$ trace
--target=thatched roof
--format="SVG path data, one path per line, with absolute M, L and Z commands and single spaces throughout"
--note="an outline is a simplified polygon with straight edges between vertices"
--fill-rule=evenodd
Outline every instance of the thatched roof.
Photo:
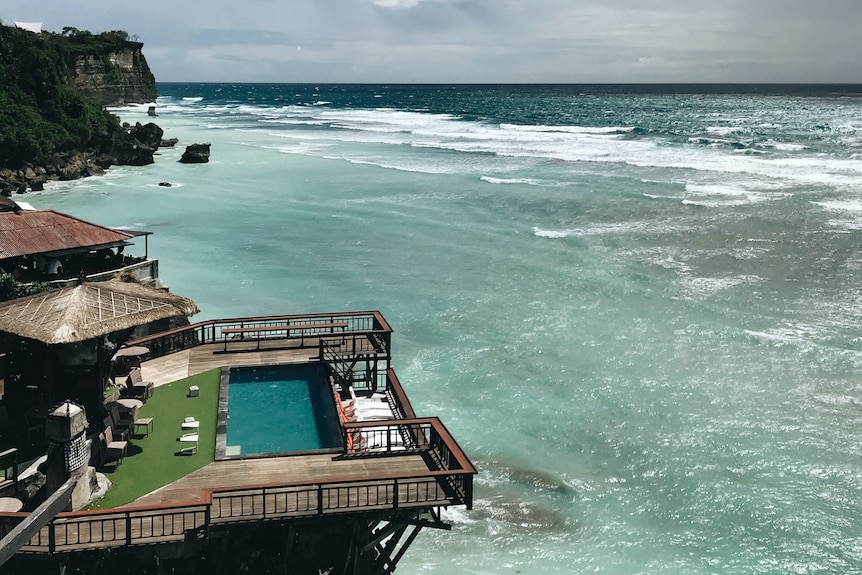
M 199 311 L 195 303 L 186 298 L 136 282 L 129 282 L 113 279 L 105 282 L 91 282 L 0 303 L 0 330 L 49 344 L 73 343 L 169 317 L 193 315 Z

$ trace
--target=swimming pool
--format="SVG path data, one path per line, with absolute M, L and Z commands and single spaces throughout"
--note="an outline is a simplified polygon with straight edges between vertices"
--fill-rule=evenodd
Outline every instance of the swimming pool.
M 274 366 L 244 366 L 223 369 L 220 398 L 219 429 L 217 440 L 217 458 L 222 459 L 269 456 L 279 454 L 342 450 L 343 442 L 337 411 L 329 384 L 317 364 L 293 364 Z

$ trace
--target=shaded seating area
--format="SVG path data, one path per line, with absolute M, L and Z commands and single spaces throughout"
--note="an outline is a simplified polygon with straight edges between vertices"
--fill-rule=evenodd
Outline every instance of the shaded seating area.
M 154 430 L 154 417 L 143 417 L 138 413 L 143 403 L 139 400 L 125 399 L 117 402 L 112 402 L 106 406 L 108 413 L 103 419 L 104 430 L 99 436 L 99 451 L 93 454 L 98 456 L 97 461 L 99 467 L 103 467 L 109 463 L 114 463 L 115 469 L 130 452 L 133 439 L 146 437 Z
M 126 504 L 213 461 L 215 454 L 215 436 L 218 400 L 219 375 L 217 371 L 158 386 L 151 399 L 137 408 L 129 407 L 128 418 L 133 421 L 126 451 L 119 465 L 115 463 L 113 452 L 102 468 L 112 484 L 104 496 L 91 504 L 88 509 L 104 509 Z M 186 393 L 190 385 L 200 386 L 200 397 L 188 398 Z M 187 417 L 198 423 L 198 428 L 183 430 Z M 132 399 L 119 399 L 118 412 L 123 413 L 123 404 L 134 405 Z M 178 439 L 187 433 L 199 436 L 195 442 L 192 437 L 182 442 Z M 186 453 L 179 453 L 184 448 L 189 448 Z M 94 436 L 94 449 L 98 442 Z

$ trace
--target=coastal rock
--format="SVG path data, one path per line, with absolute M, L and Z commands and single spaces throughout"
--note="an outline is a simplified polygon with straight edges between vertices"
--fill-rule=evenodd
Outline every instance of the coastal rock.
M 134 127 L 130 129 L 130 135 L 144 145 L 155 150 L 160 146 L 164 132 L 159 126 L 151 122 L 144 125 L 138 122 Z
M 167 139 L 162 139 L 159 145 L 159 147 L 173 147 L 178 143 L 178 139 L 176 138 L 171 138 Z
M 152 164 L 154 161 L 153 156 L 155 149 L 145 145 L 130 134 L 123 131 L 114 132 L 112 139 L 111 154 L 115 159 L 115 164 L 120 165 L 125 165 L 140 166 Z
M 186 147 L 186 149 L 179 161 L 182 163 L 206 163 L 209 161 L 210 151 L 210 143 L 204 144 L 192 144 Z
M 100 175 L 104 174 L 104 170 L 94 159 L 94 155 L 90 152 L 76 151 L 58 154 L 55 154 L 45 166 L 46 172 L 52 175 L 53 179 L 57 179 L 65 181 L 72 180 L 95 175 Z M 26 180 L 29 182 L 36 179 L 36 178 Z

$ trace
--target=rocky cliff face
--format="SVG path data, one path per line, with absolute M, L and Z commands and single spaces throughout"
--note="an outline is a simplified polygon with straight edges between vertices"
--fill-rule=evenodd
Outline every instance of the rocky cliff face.
M 103 106 L 110 106 L 131 103 L 144 103 L 154 101 L 157 95 L 155 79 L 142 53 L 143 44 L 138 42 L 127 42 L 126 49 L 116 51 L 103 55 L 80 55 L 76 58 L 75 66 L 70 75 L 70 83 L 76 89 Z

